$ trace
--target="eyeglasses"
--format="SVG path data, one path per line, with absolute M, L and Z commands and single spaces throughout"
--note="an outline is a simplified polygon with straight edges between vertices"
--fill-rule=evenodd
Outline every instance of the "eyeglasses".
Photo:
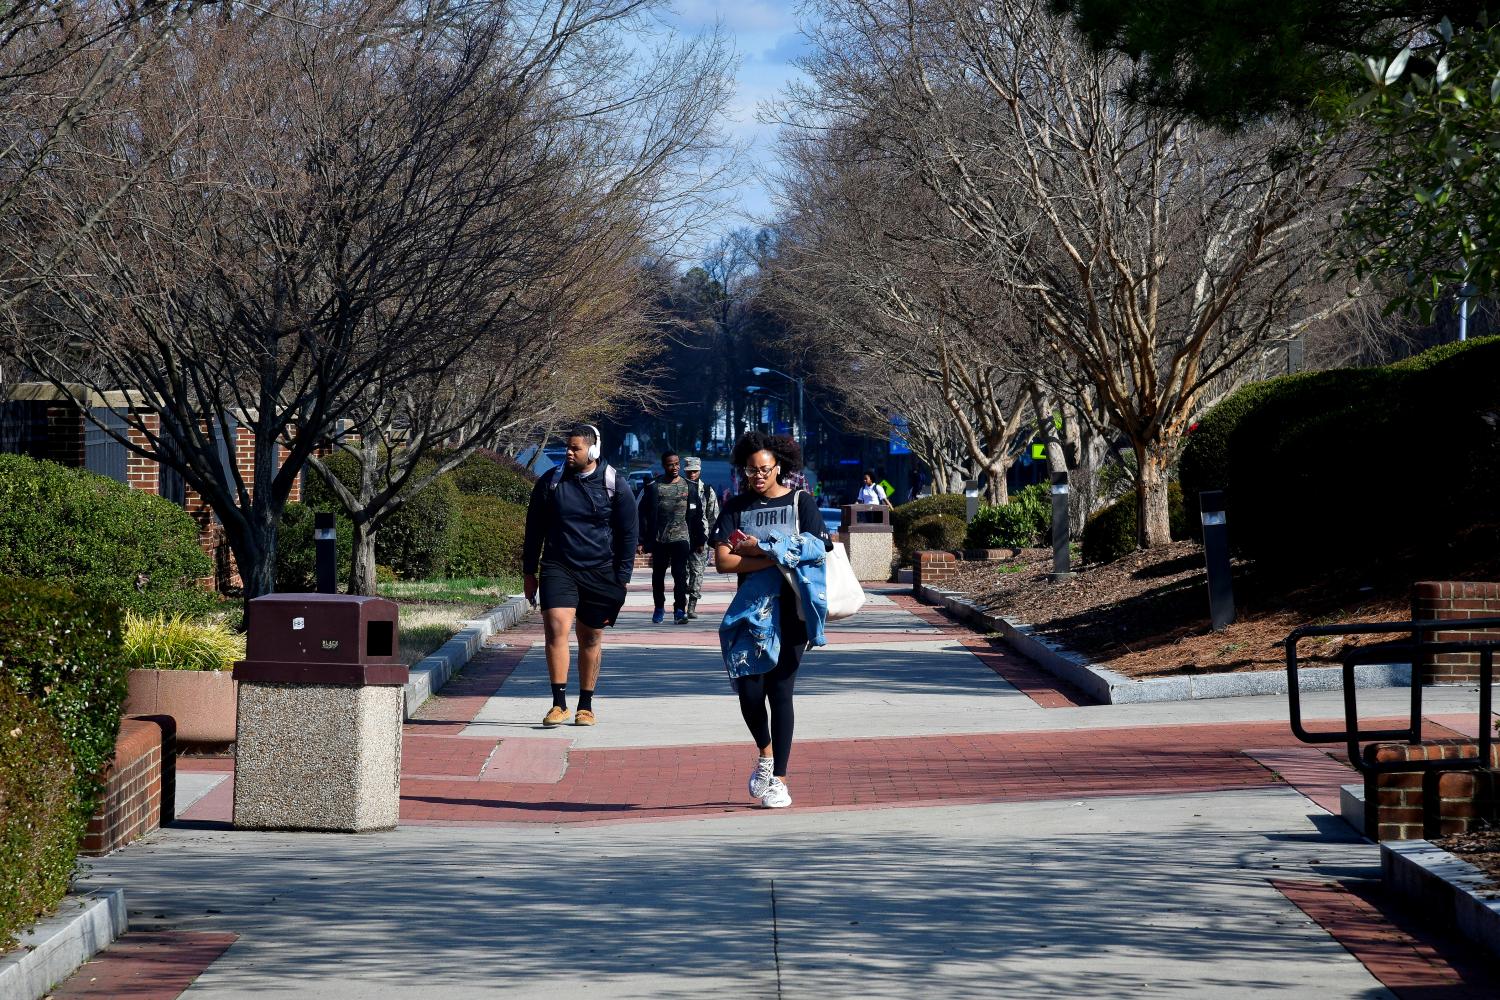
M 761 478 L 770 476 L 778 467 L 774 465 L 766 468 L 761 468 L 750 466 L 745 467 L 741 470 L 747 478 Z

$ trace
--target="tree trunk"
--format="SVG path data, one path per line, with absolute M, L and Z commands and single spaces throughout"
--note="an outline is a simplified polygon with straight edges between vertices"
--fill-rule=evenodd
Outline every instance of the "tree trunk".
M 243 536 L 239 537 L 230 522 L 225 521 L 225 536 L 240 578 L 243 596 L 246 601 L 275 592 L 276 535 L 281 511 L 274 512 L 252 505 L 247 517 L 237 523 L 242 525 Z
M 986 469 L 987 476 L 986 501 L 992 505 L 1002 505 L 1008 503 L 1009 499 L 1007 476 L 1008 469 L 1011 463 L 1007 461 L 998 461 Z
M 352 595 L 373 596 L 377 593 L 375 534 L 369 530 L 368 522 L 356 522 L 353 524 L 351 569 L 348 584 L 348 593 Z
M 243 590 L 243 596 L 246 601 L 275 592 L 275 583 L 274 529 L 269 547 L 262 545 L 254 546 L 260 555 L 241 556 L 242 547 L 232 547 L 235 553 Z
M 1142 548 L 1161 547 L 1171 542 L 1168 494 L 1169 478 L 1169 463 L 1166 452 L 1160 445 L 1136 444 L 1134 448 L 1138 471 L 1136 486 L 1137 495 L 1138 539 Z

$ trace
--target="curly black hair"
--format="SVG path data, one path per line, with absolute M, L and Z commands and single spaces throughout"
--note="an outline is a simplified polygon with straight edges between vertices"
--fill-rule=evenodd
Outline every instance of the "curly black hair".
M 802 449 L 795 440 L 787 436 L 771 435 L 758 431 L 748 431 L 738 440 L 732 452 L 731 461 L 736 469 L 741 469 L 747 465 L 751 456 L 760 451 L 771 451 L 780 467 L 782 478 L 801 469 L 803 464 Z

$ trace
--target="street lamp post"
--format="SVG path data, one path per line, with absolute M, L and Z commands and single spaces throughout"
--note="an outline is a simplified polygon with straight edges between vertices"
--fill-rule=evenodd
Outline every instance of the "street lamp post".
M 772 368 L 762 367 L 757 366 L 750 369 L 751 373 L 758 376 L 770 374 L 777 375 L 795 383 L 797 388 L 797 421 L 800 443 L 805 452 L 807 445 L 807 437 L 804 416 L 804 384 L 802 379 Z

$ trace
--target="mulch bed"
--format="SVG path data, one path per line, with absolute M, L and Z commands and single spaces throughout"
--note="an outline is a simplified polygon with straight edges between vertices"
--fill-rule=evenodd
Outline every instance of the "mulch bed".
M 1500 827 L 1487 825 L 1471 832 L 1437 839 L 1434 844 L 1459 857 L 1487 874 L 1491 880 L 1489 890 L 1500 896 Z
M 1222 632 L 1211 632 L 1202 548 L 1197 542 L 1185 541 L 1133 554 L 1109 564 L 1082 567 L 1072 580 L 1053 584 L 1045 579 L 1051 568 L 1051 549 L 1023 549 L 1008 563 L 962 563 L 959 578 L 943 586 L 964 593 L 991 613 L 1018 619 L 1068 647 L 1127 676 L 1144 677 L 1180 674 L 1285 669 L 1284 639 L 1292 629 L 1309 623 L 1358 622 L 1410 619 L 1409 586 L 1395 587 L 1353 578 L 1326 580 L 1290 588 L 1257 579 L 1244 564 L 1235 565 L 1238 621 Z M 1315 665 L 1327 665 L 1343 646 L 1343 640 L 1304 641 L 1300 648 Z

